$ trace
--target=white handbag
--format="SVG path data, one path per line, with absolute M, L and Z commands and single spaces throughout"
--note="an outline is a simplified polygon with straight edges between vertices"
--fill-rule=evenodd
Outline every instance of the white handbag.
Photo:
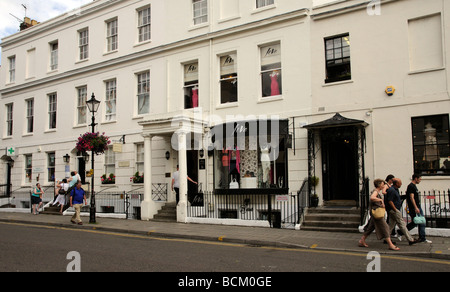
M 229 189 L 239 189 L 239 183 L 235 180 L 237 179 L 233 179 L 233 180 L 234 181 L 230 182 L 229 187 Z

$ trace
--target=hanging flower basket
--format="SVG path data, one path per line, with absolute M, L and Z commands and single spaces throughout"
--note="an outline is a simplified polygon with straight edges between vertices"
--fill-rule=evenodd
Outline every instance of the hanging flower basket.
M 97 155 L 103 154 L 108 148 L 108 145 L 112 144 L 109 138 L 110 137 L 105 136 L 104 132 L 101 136 L 100 133 L 92 133 L 88 132 L 79 137 L 76 146 L 77 150 L 81 152 L 88 152 L 92 151 Z

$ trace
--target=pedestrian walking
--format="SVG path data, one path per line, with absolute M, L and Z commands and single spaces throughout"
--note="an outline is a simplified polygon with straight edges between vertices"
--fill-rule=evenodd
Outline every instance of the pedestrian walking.
M 401 250 L 391 242 L 390 233 L 389 227 L 385 221 L 384 216 L 377 219 L 373 216 L 371 216 L 369 222 L 365 231 L 359 242 L 358 246 L 367 248 L 369 247 L 366 240 L 371 233 L 375 231 L 378 239 L 380 240 L 384 238 L 389 245 L 389 249 L 396 251 Z M 374 186 L 375 188 L 372 192 L 370 198 L 370 210 L 375 210 L 379 208 L 385 208 L 384 201 L 382 194 L 385 183 L 382 179 L 376 179 L 374 182 Z
M 62 214 L 64 206 L 65 206 L 66 202 L 65 198 L 67 194 L 69 188 L 69 184 L 67 183 L 67 179 L 63 179 L 62 182 L 60 181 L 57 182 L 57 192 L 58 196 L 57 197 L 54 201 L 52 205 L 55 206 L 53 205 L 59 204 L 60 208 L 60 214 Z
M 71 219 L 71 222 L 75 224 L 82 225 L 82 221 L 80 217 L 81 209 L 84 201 L 84 205 L 87 205 L 86 194 L 83 188 L 81 187 L 82 185 L 81 181 L 78 181 L 76 187 L 72 190 L 70 198 L 70 206 L 75 208 L 75 213 Z
M 387 194 L 387 190 L 392 186 L 395 176 L 391 174 L 390 174 L 386 177 L 385 181 L 385 185 L 383 189 L 383 193 L 385 201 L 385 205 L 389 204 L 386 202 Z M 394 237 L 398 237 L 397 233 L 395 232 L 395 228 L 394 228 L 391 233 L 391 238 Z M 387 213 L 387 217 L 386 221 L 389 225 L 390 220 L 390 216 L 388 211 Z
M 421 181 L 421 176 L 417 174 L 413 174 L 411 183 L 407 186 L 406 197 L 410 218 L 411 216 L 411 222 L 407 226 L 408 232 L 417 226 L 418 226 L 419 236 L 418 241 L 420 242 L 433 243 L 426 239 L 426 230 L 425 232 L 426 226 L 424 225 L 415 225 L 414 218 L 419 215 L 424 216 L 423 210 L 422 210 L 419 196 L 419 192 L 417 186 Z
M 397 225 L 401 233 L 405 236 L 408 241 L 410 245 L 417 243 L 417 241 L 413 239 L 407 229 L 406 224 L 403 219 L 401 214 L 402 202 L 399 190 L 402 185 L 402 181 L 398 178 L 394 178 L 392 187 L 388 189 L 387 194 L 386 202 L 387 202 L 386 206 L 389 213 L 390 218 L 389 225 L 390 231 L 391 233 L 397 223 Z
M 177 171 L 173 173 L 172 178 L 172 182 L 171 187 L 172 191 L 175 191 L 176 195 L 176 202 L 178 205 L 179 201 L 179 190 L 180 186 L 179 169 L 179 165 L 177 165 Z M 195 184 L 199 184 L 193 180 L 188 176 L 187 178 L 188 180 L 189 181 Z
M 34 215 L 38 215 L 39 214 L 39 210 L 43 203 L 42 202 L 42 197 L 44 193 L 44 192 L 41 187 L 40 183 L 37 183 L 35 188 L 34 188 L 31 196 L 32 206 L 32 210 Z

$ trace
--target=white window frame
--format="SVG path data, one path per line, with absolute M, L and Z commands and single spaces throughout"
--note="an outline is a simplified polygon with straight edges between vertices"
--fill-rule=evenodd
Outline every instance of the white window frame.
M 208 0 L 192 0 L 193 22 L 194 26 L 206 23 L 208 23 L 209 19 L 208 10 Z
M 259 9 L 265 7 L 270 6 L 275 4 L 275 0 L 256 0 L 256 9 Z
M 50 48 L 50 71 L 53 71 L 58 69 L 58 53 L 59 45 L 58 41 L 56 41 L 49 44 Z
M 31 154 L 25 154 L 24 157 L 24 169 L 25 173 L 24 180 L 25 183 L 31 183 L 32 181 L 32 171 L 33 159 L 33 155 Z M 30 164 L 27 163 L 30 162 Z
M 106 23 L 107 37 L 106 35 L 107 48 L 107 52 L 113 52 L 118 50 L 118 20 L 117 18 L 107 21 Z
M 56 157 L 55 152 L 48 152 L 47 155 L 47 181 L 50 182 L 54 182 L 56 173 L 55 171 L 56 169 Z M 53 174 L 53 180 L 52 177 L 52 172 Z M 52 161 L 53 158 L 53 163 Z
M 13 135 L 13 129 L 14 123 L 13 121 L 14 105 L 13 103 L 9 103 L 11 104 L 6 104 L 6 137 L 12 137 Z
M 76 119 L 77 117 L 76 124 L 79 125 L 85 125 L 87 122 L 87 107 L 86 103 L 87 97 L 87 86 L 76 87 L 77 91 L 77 112 Z
M 34 132 L 34 98 L 32 98 L 26 100 L 26 127 L 25 132 L 26 134 L 30 134 Z
M 195 108 L 193 104 L 192 96 L 193 94 L 193 90 L 196 89 L 197 91 L 198 104 L 200 104 L 200 93 L 199 78 L 200 70 L 199 66 L 199 62 L 200 61 L 196 60 L 191 62 L 183 64 L 184 80 L 183 86 L 184 100 L 184 109 L 190 109 Z M 191 101 L 192 105 L 187 106 L 186 101 L 186 96 L 191 97 Z
M 48 130 L 52 130 L 56 129 L 57 123 L 57 93 L 50 93 L 52 94 L 48 94 Z M 52 123 L 54 120 L 54 124 Z
M 144 149 L 144 145 L 143 143 L 140 143 L 136 144 L 136 160 L 135 173 L 138 172 L 143 174 L 144 172 L 144 153 L 145 155 Z
M 139 73 L 136 74 L 137 86 L 137 101 L 136 99 L 137 106 L 136 111 L 137 109 L 137 116 L 142 115 L 149 114 L 150 112 L 150 70 Z M 148 110 L 144 109 L 148 108 Z
M 106 177 L 107 178 L 108 178 L 110 174 L 116 175 L 115 170 L 116 172 L 115 164 L 116 160 L 115 153 L 112 146 L 110 146 L 109 145 L 108 150 L 105 151 L 105 159 L 104 166 Z
M 16 56 L 12 56 L 8 58 L 9 62 L 9 83 L 14 83 L 16 78 Z
M 223 55 L 219 55 L 220 69 L 219 84 L 220 82 L 220 104 L 225 105 L 223 104 L 235 103 L 239 101 L 239 92 L 237 92 L 236 101 L 233 101 L 223 102 L 222 97 L 222 83 L 230 82 L 234 83 L 238 83 L 237 57 L 237 53 L 236 52 L 232 52 L 232 53 L 225 54 Z M 230 58 L 234 65 L 233 66 L 234 68 L 229 67 L 231 66 L 226 66 L 226 61 L 227 63 L 228 58 Z
M 113 79 L 105 81 L 105 104 L 106 102 L 105 111 L 105 121 L 107 122 L 112 121 L 116 121 L 117 103 L 117 81 L 116 79 Z
M 264 86 L 263 81 L 264 75 L 273 72 L 278 72 L 278 76 L 282 76 L 282 49 L 281 42 L 276 42 L 274 43 L 261 45 L 259 46 L 260 58 L 260 80 L 261 96 L 262 100 L 274 97 L 278 97 L 282 96 L 282 81 L 281 77 L 278 81 L 279 85 L 280 94 L 273 94 L 264 96 L 263 88 Z M 267 61 L 266 57 L 271 47 L 279 47 L 280 52 L 279 53 L 279 62 L 270 63 L 265 63 L 269 61 Z M 275 67 L 271 66 L 271 68 L 267 69 L 263 69 L 264 66 L 269 66 L 273 64 L 277 64 L 279 63 L 279 67 Z M 266 51 L 266 53 L 263 52 Z
M 79 60 L 81 61 L 89 59 L 89 28 L 86 28 L 79 31 L 78 30 L 79 40 Z
M 138 43 L 141 43 L 146 42 L 151 40 L 151 5 L 144 7 L 137 10 L 138 20 Z

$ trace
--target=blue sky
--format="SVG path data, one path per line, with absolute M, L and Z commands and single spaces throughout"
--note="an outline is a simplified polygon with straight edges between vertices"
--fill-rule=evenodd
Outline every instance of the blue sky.
M 57 16 L 82 6 L 93 1 L 94 0 L 44 0 L 46 1 L 38 0 L 0 0 L 0 40 L 19 31 L 19 27 L 20 23 L 17 19 L 10 15 L 10 13 L 19 18 L 23 19 L 25 15 L 25 10 L 22 5 L 23 3 L 27 8 L 26 16 L 36 20 L 39 22 L 43 22 Z

